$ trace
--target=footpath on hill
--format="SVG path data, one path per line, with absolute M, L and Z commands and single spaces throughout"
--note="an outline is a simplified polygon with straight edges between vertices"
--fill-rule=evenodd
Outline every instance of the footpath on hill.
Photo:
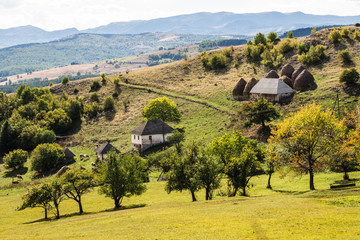
M 215 106 L 213 103 L 211 104 L 205 101 L 201 100 L 191 97 L 191 98 L 187 96 L 181 95 L 177 93 L 173 93 L 168 91 L 162 91 L 158 89 L 155 88 L 145 87 L 139 84 L 119 83 L 119 85 L 125 87 L 133 89 L 141 90 L 158 94 L 174 98 L 182 99 L 191 102 L 203 105 L 207 107 L 212 108 L 218 111 L 226 114 L 230 116 L 235 116 L 237 115 L 225 109 L 221 108 L 221 106 Z

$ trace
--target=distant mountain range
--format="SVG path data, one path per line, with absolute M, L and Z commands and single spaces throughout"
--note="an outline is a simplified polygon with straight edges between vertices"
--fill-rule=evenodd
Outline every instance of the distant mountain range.
M 289 13 L 271 12 L 242 14 L 238 14 L 227 12 L 212 13 L 202 12 L 198 13 L 148 20 L 141 20 L 125 22 L 119 22 L 111 23 L 107 25 L 80 31 L 74 28 L 49 32 L 33 26 L 25 26 L 6 29 L 0 29 L 0 48 L 21 44 L 46 42 L 55 40 L 75 34 L 80 33 L 113 34 L 136 34 L 150 32 L 159 32 L 183 34 L 206 34 L 221 35 L 225 34 L 240 35 L 253 35 L 259 32 L 267 33 L 272 31 L 281 32 L 302 28 L 326 25 L 344 25 L 353 24 L 360 21 L 360 15 L 356 16 L 313 15 L 300 12 Z

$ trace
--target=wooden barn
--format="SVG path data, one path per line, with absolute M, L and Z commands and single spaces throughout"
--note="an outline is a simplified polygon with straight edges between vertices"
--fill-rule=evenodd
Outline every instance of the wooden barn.
M 68 164 L 75 162 L 75 155 L 70 149 L 66 147 L 66 148 L 63 149 L 63 151 L 65 155 L 65 162 Z
M 142 124 L 131 132 L 131 137 L 133 148 L 133 149 L 138 151 L 140 152 L 144 151 L 152 146 L 160 144 L 164 142 L 164 139 L 166 143 L 167 142 L 167 138 L 171 135 L 174 129 L 162 121 L 160 120 L 150 120 Z
M 96 155 L 97 153 L 97 158 L 98 160 L 102 160 L 106 158 L 106 154 L 112 150 L 114 149 L 116 153 L 120 153 L 121 152 L 112 145 L 108 142 L 107 142 L 103 144 L 102 145 L 95 149 Z
M 250 94 L 250 98 L 254 99 L 258 99 L 263 97 L 269 101 L 272 102 L 281 102 L 286 101 L 292 97 L 294 92 L 292 88 L 278 78 L 263 78 L 251 89 Z

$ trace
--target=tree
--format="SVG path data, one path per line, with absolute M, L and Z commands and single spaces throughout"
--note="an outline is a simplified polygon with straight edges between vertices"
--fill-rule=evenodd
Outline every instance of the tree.
M 32 170 L 34 170 L 40 172 L 44 172 L 48 171 L 52 169 L 59 163 L 63 161 L 65 157 L 65 155 L 61 146 L 56 143 L 46 143 L 42 144 L 39 144 L 33 151 L 31 155 Z
M 354 68 L 350 68 L 352 69 L 345 69 L 341 74 L 339 78 L 340 83 L 341 82 L 345 82 L 347 84 L 355 84 L 359 80 L 360 76 L 359 72 Z
M 115 103 L 113 97 L 109 96 L 105 99 L 103 106 L 104 111 L 110 111 L 115 110 Z
M 161 120 L 164 122 L 179 122 L 181 118 L 181 114 L 178 109 L 176 104 L 172 101 L 170 100 L 166 97 L 161 97 L 149 101 L 149 103 L 144 107 L 143 112 L 143 116 L 149 120 Z M 163 140 L 164 145 L 165 143 L 164 124 L 162 124 Z
M 266 40 L 265 35 L 261 33 L 257 33 L 254 38 L 254 45 L 256 45 L 260 44 L 260 43 L 265 45 L 266 44 Z
M 328 37 L 331 42 L 335 44 L 335 43 L 339 43 L 341 40 L 342 39 L 341 34 L 339 30 L 333 29 L 335 30 L 333 30 L 330 32 Z
M 93 102 L 99 102 L 99 95 L 95 92 L 91 94 L 90 97 L 90 101 Z
M 219 162 L 218 158 L 215 157 L 208 152 L 203 150 L 202 155 L 200 159 L 199 174 L 199 178 L 202 185 L 205 189 L 205 199 L 208 200 L 212 200 L 213 196 L 213 192 L 214 190 L 219 188 L 220 186 L 221 178 L 223 169 L 223 165 Z
M 121 207 L 121 203 L 124 197 L 130 197 L 134 195 L 140 195 L 147 189 L 143 182 L 145 173 L 146 167 L 143 161 L 138 157 L 134 155 L 127 155 L 123 156 L 112 151 L 108 156 L 106 160 L 101 169 L 101 181 L 102 185 L 99 189 L 99 192 L 107 197 L 110 197 L 114 200 L 115 208 Z
M 270 32 L 267 36 L 267 41 L 269 42 L 273 42 L 277 40 L 278 38 L 277 37 L 277 33 L 275 32 Z
M 48 183 L 48 185 L 51 191 L 50 192 L 50 197 L 52 202 L 54 206 L 56 211 L 55 213 L 56 219 L 58 219 L 60 218 L 59 207 L 60 203 L 66 198 L 64 198 L 64 194 L 63 183 L 62 182 L 58 177 L 54 178 Z
M 51 193 L 49 186 L 46 184 L 42 184 L 44 185 L 40 185 L 32 187 L 22 198 L 23 203 L 22 204 L 18 209 L 19 210 L 23 210 L 27 208 L 29 208 L 40 207 L 44 209 L 45 219 L 47 219 L 47 215 L 48 211 L 51 207 L 51 200 L 50 191 Z
M 5 168 L 10 169 L 8 168 L 17 169 L 22 168 L 25 162 L 27 161 L 28 157 L 28 152 L 21 149 L 18 149 L 11 152 L 10 152 L 6 155 L 5 156 L 3 160 L 5 164 Z
M 45 119 L 51 129 L 52 130 L 56 133 L 62 133 L 67 131 L 71 126 L 72 121 L 71 119 L 66 113 L 63 109 L 55 109 L 55 110 L 47 112 Z
M 176 150 L 178 154 L 181 154 L 183 145 L 183 141 L 185 140 L 185 136 L 183 131 L 180 131 L 176 129 L 176 130 L 173 131 L 172 135 L 168 137 L 168 141 L 175 146 Z
M 269 142 L 279 149 L 282 155 L 286 155 L 286 157 L 282 158 L 283 164 L 289 166 L 289 168 L 299 173 L 309 173 L 310 177 L 310 181 L 309 186 L 311 191 L 315 189 L 314 182 L 314 171 L 319 170 L 325 165 L 327 158 L 331 153 L 336 143 L 334 140 L 337 135 L 342 132 L 344 127 L 343 122 L 337 120 L 332 111 L 322 111 L 320 106 L 314 103 L 303 107 L 299 111 L 284 119 L 284 121 L 277 125 L 277 128 L 273 130 Z
M 56 135 L 55 135 L 54 131 L 50 130 L 44 130 L 38 133 L 38 136 L 39 140 L 38 138 L 39 143 L 54 143 L 56 139 Z
M 198 144 L 193 143 L 188 145 L 181 156 L 175 154 L 171 156 L 171 168 L 167 175 L 167 181 L 165 189 L 169 194 L 173 191 L 178 191 L 189 190 L 192 197 L 192 201 L 196 201 L 195 192 L 199 191 L 202 186 L 199 174 L 199 167 L 201 160 L 200 161 L 201 156 L 200 149 Z
M 105 83 L 106 81 L 106 74 L 104 73 L 101 74 L 102 82 Z
M 292 33 L 291 31 L 287 33 L 287 38 L 293 38 L 294 36 L 293 35 L 293 31 Z
M 248 118 L 247 122 L 245 124 L 246 126 L 250 126 L 255 123 L 256 124 L 261 124 L 263 129 L 266 127 L 265 122 L 271 121 L 280 117 L 280 115 L 277 109 L 272 103 L 268 102 L 265 98 L 262 98 L 254 102 L 244 103 L 240 111 L 241 114 L 245 114 Z
M 12 146 L 11 147 L 12 140 L 11 127 L 10 123 L 6 120 L 3 124 L 1 128 L 0 137 L 0 155 L 2 155 L 9 152 L 11 150 Z
M 79 209 L 79 213 L 82 214 L 83 212 L 82 202 L 81 199 L 82 195 L 90 191 L 90 189 L 96 186 L 96 183 L 93 175 L 90 171 L 82 169 L 76 169 L 71 169 L 65 172 L 61 177 L 63 182 L 64 194 L 70 199 L 72 199 L 78 203 Z
M 263 154 L 258 146 L 256 141 L 249 139 L 245 137 L 239 132 L 234 132 L 225 134 L 220 138 L 215 138 L 209 146 L 212 153 L 213 154 L 220 157 L 221 160 L 224 165 L 224 173 L 228 176 L 229 195 L 235 196 L 240 187 L 243 191 L 242 194 L 246 194 L 246 188 L 249 187 L 248 182 L 253 175 L 255 174 L 254 169 L 258 167 L 263 158 Z
M 62 79 L 62 83 L 63 85 L 67 85 L 69 83 L 69 79 L 68 76 L 64 76 Z

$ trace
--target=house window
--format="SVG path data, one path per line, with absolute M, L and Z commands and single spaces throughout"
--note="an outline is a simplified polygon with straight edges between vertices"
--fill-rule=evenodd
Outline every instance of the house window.
M 152 141 L 152 136 L 149 136 L 149 140 Z
M 138 139 L 139 141 L 139 137 L 138 135 Z
M 134 134 L 134 139 L 136 139 L 136 136 Z

